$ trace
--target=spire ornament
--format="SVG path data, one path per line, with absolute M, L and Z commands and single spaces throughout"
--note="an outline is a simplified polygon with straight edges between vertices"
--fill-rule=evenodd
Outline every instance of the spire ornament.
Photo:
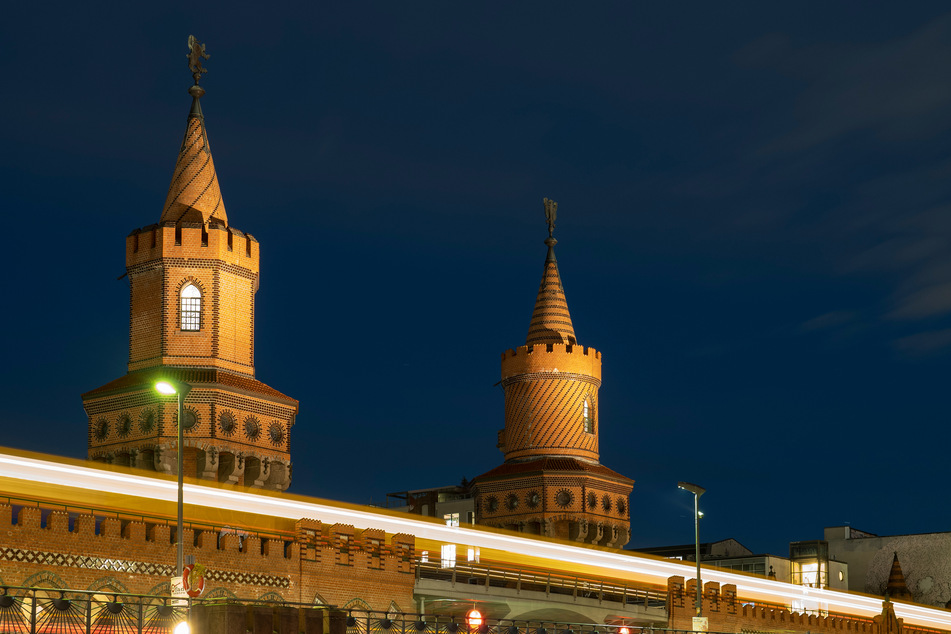
M 544 197 L 543 201 L 545 210 L 546 219 L 548 226 L 549 234 L 549 238 L 553 240 L 553 231 L 555 227 L 555 223 L 557 212 L 558 203 L 555 201 Z
M 190 51 L 186 56 L 188 60 L 188 65 L 193 74 L 194 81 L 196 86 L 199 84 L 202 74 L 207 72 L 207 69 L 202 67 L 201 59 L 210 59 L 210 55 L 205 52 L 205 44 L 200 43 L 194 35 L 189 35 L 187 45 Z

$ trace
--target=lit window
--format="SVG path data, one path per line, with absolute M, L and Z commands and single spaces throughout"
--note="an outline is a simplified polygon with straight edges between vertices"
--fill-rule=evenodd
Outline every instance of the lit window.
M 181 330 L 186 331 L 199 331 L 201 324 L 201 292 L 195 285 L 189 284 L 182 289 L 181 294 Z
M 585 433 L 594 433 L 594 429 L 593 416 L 590 405 L 590 401 L 586 398 L 583 404 L 583 427 Z
M 447 526 L 456 527 L 460 526 L 460 514 L 457 512 L 455 513 L 444 514 L 444 520 Z
M 441 568 L 454 568 L 456 564 L 456 546 L 453 544 L 441 545 Z

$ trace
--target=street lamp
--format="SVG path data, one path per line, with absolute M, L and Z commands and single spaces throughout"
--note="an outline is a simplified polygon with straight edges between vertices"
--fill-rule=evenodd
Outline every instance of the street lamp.
M 700 555 L 699 546 L 699 519 L 701 515 L 698 508 L 699 502 L 699 497 L 707 490 L 698 485 L 682 481 L 678 483 L 678 487 L 694 494 L 695 544 L 695 554 L 697 571 L 696 576 L 696 613 L 697 617 L 702 617 L 702 596 L 701 573 Z
M 177 458 L 178 480 L 177 491 L 178 495 L 177 508 L 177 548 L 176 575 L 181 578 L 183 574 L 183 458 L 184 449 L 183 444 L 183 401 L 192 388 L 188 383 L 165 379 L 156 383 L 155 388 L 159 393 L 166 395 L 177 395 L 178 454 Z

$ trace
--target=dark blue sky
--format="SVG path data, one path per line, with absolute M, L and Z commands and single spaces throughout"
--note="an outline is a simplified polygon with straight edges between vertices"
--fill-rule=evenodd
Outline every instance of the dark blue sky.
M 945 3 L 613 3 L 592 7 L 571 3 L 349 3 L 341 9 L 317 4 L 154 3 L 151 7 L 55 3 L 5 8 L 0 168 L 8 283 L 2 332 L 3 445 L 79 457 L 86 455 L 86 422 L 78 395 L 123 374 L 127 357 L 128 284 L 122 280 L 125 234 L 159 219 L 190 102 L 185 41 L 191 32 L 208 45 L 203 109 L 229 220 L 263 244 L 256 338 L 258 378 L 302 401 L 292 439 L 294 492 L 357 502 L 382 501 L 386 492 L 456 483 L 502 462 L 494 443 L 504 415 L 498 381 L 500 353 L 524 342 L 545 253 L 542 197 L 559 201 L 558 257 L 578 340 L 603 351 L 601 462 L 637 481 L 631 498 L 633 546 L 691 542 L 691 497 L 675 487 L 679 479 L 705 485 L 703 539 L 735 538 L 757 551 L 785 552 L 789 540 L 821 538 L 823 526 L 846 524 L 881 534 L 947 530 L 948 373 L 951 368 L 951 81 L 951 16 Z

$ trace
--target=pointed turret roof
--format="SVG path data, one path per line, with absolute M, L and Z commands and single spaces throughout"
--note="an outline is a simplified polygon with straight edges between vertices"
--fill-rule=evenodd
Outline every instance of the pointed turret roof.
M 205 91 L 197 83 L 188 90 L 194 99 L 188 115 L 185 134 L 178 156 L 174 172 L 161 217 L 160 223 L 170 222 L 175 223 L 184 221 L 206 224 L 216 221 L 227 226 L 228 222 L 208 141 L 204 119 L 199 100 Z
M 893 599 L 908 600 L 914 600 L 907 587 L 898 557 L 897 550 L 894 554 L 893 561 L 887 583 L 886 591 L 889 597 Z
M 541 282 L 535 304 L 526 341 L 526 345 L 554 343 L 573 345 L 577 343 L 554 251 L 557 241 L 552 237 L 557 204 L 545 198 L 546 214 L 549 225 L 549 237 L 545 241 L 548 251 L 544 266 Z

